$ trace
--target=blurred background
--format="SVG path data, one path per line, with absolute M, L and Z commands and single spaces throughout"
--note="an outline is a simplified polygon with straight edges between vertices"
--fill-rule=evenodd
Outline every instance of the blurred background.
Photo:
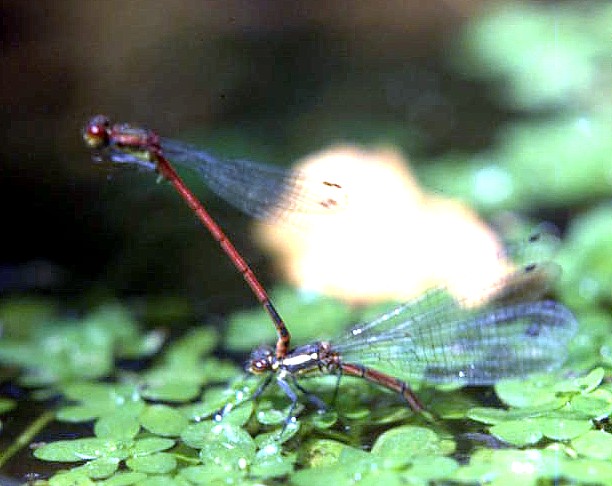
M 612 14 L 609 2 L 498 2 L 461 0 L 373 2 L 189 1 L 22 2 L 2 1 L 0 192 L 3 222 L 0 290 L 5 296 L 33 291 L 65 296 L 69 307 L 112 296 L 147 296 L 159 304 L 164 296 L 181 296 L 187 305 L 215 311 L 237 303 L 254 304 L 242 280 L 169 187 L 155 184 L 155 175 L 112 170 L 93 165 L 88 151 L 82 146 L 80 130 L 89 117 L 102 112 L 117 121 L 135 122 L 156 129 L 165 136 L 191 141 L 216 154 L 287 166 L 307 155 L 338 143 L 393 147 L 410 159 L 420 180 L 433 191 L 462 198 L 488 217 L 510 208 L 563 226 L 569 215 L 610 192 L 612 169 L 610 162 Z M 279 281 L 263 251 L 258 250 L 246 228 L 250 221 L 186 176 L 265 282 Z

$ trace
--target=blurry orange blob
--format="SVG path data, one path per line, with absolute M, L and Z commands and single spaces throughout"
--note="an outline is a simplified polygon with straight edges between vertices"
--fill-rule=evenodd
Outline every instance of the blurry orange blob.
M 353 147 L 338 147 L 310 156 L 296 166 L 308 182 L 318 181 L 330 191 L 321 201 L 321 211 L 300 213 L 300 207 L 294 208 L 295 224 L 287 225 L 257 224 L 256 234 L 260 243 L 277 257 L 278 266 L 288 281 L 299 288 L 358 303 L 389 300 L 407 300 L 435 286 L 445 286 L 457 297 L 470 301 L 481 300 L 484 291 L 489 290 L 508 272 L 508 265 L 500 256 L 504 250 L 494 233 L 470 210 L 458 202 L 428 194 L 421 190 L 401 154 L 393 150 L 365 150 Z

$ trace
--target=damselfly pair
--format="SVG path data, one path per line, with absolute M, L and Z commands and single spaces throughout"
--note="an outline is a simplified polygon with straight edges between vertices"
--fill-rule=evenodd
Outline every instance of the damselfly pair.
M 531 373 L 554 370 L 565 360 L 567 344 L 576 332 L 577 324 L 571 312 L 559 303 L 541 298 L 548 288 L 551 276 L 559 272 L 552 262 L 528 262 L 500 282 L 493 295 L 477 306 L 466 306 L 440 289 L 432 290 L 418 299 L 400 306 L 366 324 L 356 326 L 336 342 L 324 341 L 290 349 L 290 333 L 266 292 L 249 266 L 213 219 L 176 173 L 169 160 L 193 170 L 221 197 L 246 213 L 259 218 L 265 218 L 279 209 L 290 212 L 295 206 L 305 211 L 334 208 L 343 196 L 343 186 L 331 180 L 312 180 L 294 172 L 242 160 L 234 161 L 219 160 L 189 145 L 160 138 L 154 131 L 125 124 L 112 124 L 105 116 L 93 117 L 83 131 L 83 137 L 88 147 L 94 150 L 96 159 L 119 164 L 135 165 L 157 173 L 171 183 L 234 264 L 272 320 L 278 336 L 275 348 L 263 347 L 252 352 L 246 369 L 253 374 L 269 374 L 268 383 L 273 377 L 292 402 L 292 411 L 297 401 L 297 391 L 303 391 L 297 380 L 303 376 L 318 374 L 337 374 L 360 377 L 400 394 L 414 411 L 423 410 L 423 406 L 408 384 L 412 382 L 441 383 L 457 383 L 461 385 L 490 385 L 503 378 L 523 377 Z

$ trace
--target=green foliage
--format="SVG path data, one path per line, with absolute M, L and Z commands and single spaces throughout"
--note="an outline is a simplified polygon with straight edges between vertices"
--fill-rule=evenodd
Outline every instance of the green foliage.
M 430 414 L 413 414 L 396 396 L 356 378 L 343 378 L 338 389 L 335 377 L 314 377 L 305 385 L 330 406 L 324 413 L 300 401 L 289 422 L 290 400 L 274 385 L 254 400 L 261 381 L 244 375 L 236 364 L 213 357 L 220 336 L 205 325 L 167 343 L 163 332 L 141 330 L 127 310 L 117 305 L 107 306 L 80 319 L 60 320 L 55 303 L 21 298 L 0 302 L 3 338 L 0 342 L 0 361 L 37 400 L 59 397 L 54 419 L 61 422 L 92 424 L 91 436 L 33 444 L 33 455 L 41 461 L 60 462 L 65 467 L 46 482 L 51 485 L 212 484 L 257 484 L 289 481 L 293 484 L 423 484 L 454 482 L 462 484 L 551 484 L 558 481 L 612 484 L 612 429 L 607 421 L 612 411 L 612 257 L 612 207 L 607 204 L 582 211 L 571 222 L 557 258 L 565 270 L 556 294 L 576 312 L 581 329 L 571 344 L 569 360 L 563 370 L 522 380 L 506 380 L 483 392 L 448 386 L 417 389 Z M 486 153 L 465 155 L 449 154 L 421 168 L 421 177 L 432 186 L 465 199 L 485 211 L 543 206 L 555 208 L 577 203 L 583 208 L 599 196 L 610 197 L 611 96 L 597 98 L 595 87 L 602 74 L 602 61 L 611 55 L 612 10 L 606 3 L 592 4 L 588 17 L 578 6 L 511 3 L 469 26 L 454 64 L 474 78 L 499 81 L 504 91 L 495 98 L 527 114 L 540 115 L 501 128 L 497 146 Z M 279 289 L 272 297 L 291 327 L 295 344 L 337 335 L 348 323 L 369 318 L 382 309 L 355 311 L 335 301 Z M 243 352 L 276 339 L 267 315 L 259 308 L 230 316 L 223 348 Z M 135 372 L 117 365 L 124 360 L 145 358 L 152 362 L 145 370 Z M 0 399 L 0 413 L 6 414 L 16 406 L 13 400 Z M 165 316 L 182 315 L 163 305 Z
M 82 375 L 47 385 L 63 394 L 65 404 L 57 410 L 56 418 L 61 421 L 93 423 L 93 436 L 53 442 L 36 447 L 33 454 L 38 459 L 75 465 L 54 475 L 48 484 L 134 484 L 138 482 L 176 484 L 244 483 L 290 477 L 293 484 L 311 484 L 354 481 L 422 484 L 448 480 L 467 482 L 488 480 L 502 485 L 511 471 L 521 475 L 527 485 L 545 479 L 574 479 L 583 473 L 595 481 L 610 477 L 608 448 L 612 435 L 607 430 L 596 430 L 595 425 L 612 412 L 612 387 L 608 385 L 609 368 L 600 366 L 588 373 L 572 376 L 562 372 L 499 382 L 494 389 L 507 407 L 484 407 L 460 389 L 427 389 L 418 393 L 443 420 L 437 420 L 413 414 L 393 396 L 359 379 L 345 378 L 340 384 L 337 402 L 324 414 L 300 404 L 295 413 L 298 420 L 287 423 L 290 402 L 278 387 L 270 387 L 257 401 L 251 399 L 260 381 L 240 374 L 238 369 L 210 356 L 218 339 L 209 328 L 200 328 L 168 344 L 149 369 L 136 373 L 116 369 L 102 381 L 84 380 Z M 335 392 L 335 377 L 313 378 L 308 385 L 328 404 Z M 173 377 L 178 392 L 160 404 L 152 397 L 149 388 Z M 458 441 L 466 442 L 475 450 L 466 463 L 455 457 Z M 77 331 L 64 324 L 50 327 L 56 331 L 55 340 L 62 341 L 64 331 L 70 337 Z M 303 309 L 316 313 L 316 302 L 311 300 L 301 309 L 305 321 L 311 317 Z M 511 449 L 482 448 L 483 436 L 492 444 L 502 443 Z M 29 364 L 27 373 L 38 373 L 35 364 Z M 362 451 L 363 444 L 371 443 L 371 452 Z M 211 383 L 231 379 L 230 383 L 216 386 Z M 134 334 L 145 341 L 149 334 Z M 291 296 L 287 301 L 295 305 L 296 297 Z M 111 336 L 116 326 L 106 327 Z M 595 334 L 604 339 L 603 328 Z M 114 316 L 126 315 L 114 309 Z M 462 423 L 462 433 L 454 425 Z
M 535 207 L 563 207 L 599 197 L 608 197 L 611 189 L 609 174 L 612 140 L 609 135 L 612 128 L 612 97 L 610 91 L 608 60 L 612 54 L 612 44 L 609 40 L 612 11 L 608 2 L 549 4 L 518 2 L 506 2 L 469 25 L 453 52 L 452 62 L 462 74 L 497 83 L 494 102 L 519 110 L 522 115 L 500 129 L 496 144 L 485 152 L 470 154 L 446 153 L 436 161 L 429 161 L 419 169 L 421 178 L 428 186 L 462 198 L 484 211 L 528 209 Z

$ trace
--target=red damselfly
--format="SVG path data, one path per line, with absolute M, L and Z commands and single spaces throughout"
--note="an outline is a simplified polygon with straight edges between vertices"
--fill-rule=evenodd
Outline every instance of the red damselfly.
M 262 306 L 270 316 L 277 331 L 276 356 L 280 359 L 287 354 L 290 343 L 290 333 L 264 288 L 247 263 L 219 226 L 175 171 L 169 160 L 196 170 L 214 192 L 247 214 L 264 219 L 268 217 L 278 218 L 280 213 L 290 214 L 294 209 L 308 212 L 333 210 L 342 196 L 342 186 L 332 181 L 306 179 L 296 172 L 243 160 L 221 160 L 188 144 L 160 138 L 155 131 L 127 124 L 112 124 L 106 116 L 98 115 L 90 120 L 83 130 L 83 139 L 88 147 L 95 150 L 97 159 L 114 163 L 131 165 L 154 171 L 169 181 L 217 242 L 241 274 Z

